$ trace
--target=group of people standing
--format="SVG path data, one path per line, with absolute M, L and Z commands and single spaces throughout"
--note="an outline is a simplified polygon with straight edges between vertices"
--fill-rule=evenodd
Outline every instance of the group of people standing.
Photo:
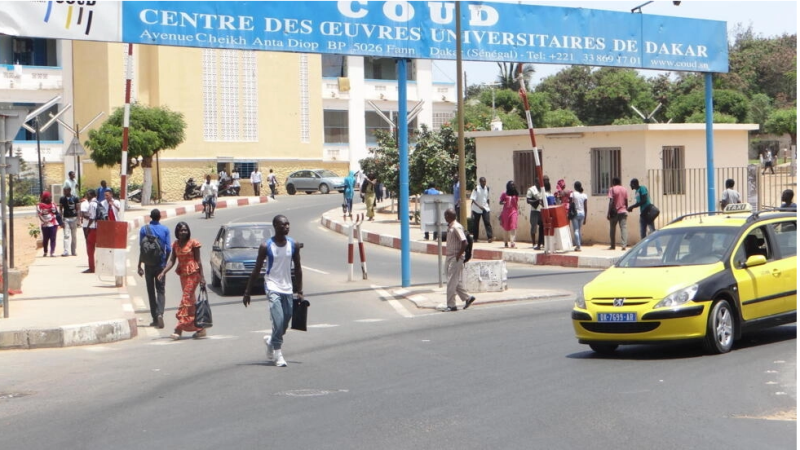
M 542 184 L 543 190 L 535 185 L 529 187 L 525 196 L 526 203 L 530 206 L 530 235 L 534 250 L 542 250 L 544 246 L 544 223 L 542 209 L 546 207 L 563 207 L 572 228 L 574 251 L 581 251 L 582 241 L 582 227 L 587 223 L 588 209 L 588 197 L 581 182 L 575 181 L 572 190 L 567 189 L 565 179 L 557 180 L 555 191 L 552 191 L 549 177 L 545 175 Z M 638 207 L 642 213 L 653 206 L 647 189 L 635 178 L 631 180 L 630 187 L 635 197 L 635 203 L 629 206 L 628 191 L 621 186 L 621 180 L 617 177 L 612 180 L 612 185 L 608 193 L 609 203 L 606 217 L 610 223 L 610 250 L 616 249 L 616 228 L 620 228 L 622 250 L 627 249 L 627 215 Z M 499 196 L 499 204 L 503 207 L 499 217 L 500 224 L 504 231 L 504 247 L 516 248 L 516 231 L 518 223 L 520 194 L 514 181 L 507 181 L 505 192 Z M 491 243 L 493 239 L 490 211 L 490 190 L 482 176 L 477 187 L 471 193 L 473 225 L 472 233 L 477 239 L 481 220 L 486 228 L 487 241 Z M 647 214 L 641 213 L 640 218 L 640 233 L 641 239 L 655 230 L 654 219 Z M 737 196 L 735 202 L 739 201 Z
M 105 180 L 101 181 L 101 185 L 97 190 L 89 189 L 85 194 L 82 199 L 75 195 L 78 189 L 74 171 L 70 171 L 67 179 L 62 186 L 63 195 L 59 198 L 58 205 L 54 203 L 50 192 L 43 192 L 37 205 L 36 210 L 41 229 L 43 249 L 43 257 L 55 257 L 57 233 L 59 228 L 64 228 L 63 250 L 62 257 L 77 256 L 77 229 L 82 227 L 86 243 L 87 256 L 89 268 L 83 273 L 95 273 L 94 257 L 97 238 L 97 221 L 102 220 L 120 221 L 120 202 L 114 198 L 113 190 L 108 187 Z

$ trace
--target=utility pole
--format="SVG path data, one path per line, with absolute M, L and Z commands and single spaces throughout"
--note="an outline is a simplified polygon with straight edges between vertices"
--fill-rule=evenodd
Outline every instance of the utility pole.
M 2 205 L 0 208 L 0 230 L 4 230 L 6 221 L 6 174 L 7 170 L 6 159 L 7 146 L 9 148 L 13 139 L 26 119 L 28 109 L 17 107 L 0 109 L 0 202 Z M 7 258 L 8 240 L 4 232 L 2 234 L 2 246 L 0 246 L 0 260 L 2 263 L 2 278 L 3 312 L 4 318 L 8 318 L 10 313 L 10 305 L 8 291 L 8 265 Z

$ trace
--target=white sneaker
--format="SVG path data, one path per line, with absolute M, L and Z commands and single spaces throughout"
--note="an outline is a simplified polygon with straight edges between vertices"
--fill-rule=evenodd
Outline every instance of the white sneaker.
M 278 367 L 285 367 L 288 365 L 287 364 L 280 350 L 279 350 L 277 351 L 276 352 L 276 358 L 275 365 Z
M 266 347 L 266 356 L 268 360 L 269 361 L 273 361 L 274 357 L 274 349 L 272 345 L 271 344 L 271 336 L 267 335 L 269 336 L 264 336 L 264 340 Z

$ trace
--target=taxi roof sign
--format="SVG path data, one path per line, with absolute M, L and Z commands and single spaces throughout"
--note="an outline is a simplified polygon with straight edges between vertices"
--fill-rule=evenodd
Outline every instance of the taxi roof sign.
M 748 203 L 733 203 L 728 205 L 724 208 L 724 212 L 748 212 L 748 213 L 752 212 L 752 206 Z

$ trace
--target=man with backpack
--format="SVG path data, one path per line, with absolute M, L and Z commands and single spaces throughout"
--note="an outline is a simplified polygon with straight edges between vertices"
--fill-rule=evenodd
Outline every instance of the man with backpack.
M 456 219 L 457 217 L 454 209 L 447 209 L 444 214 L 445 220 L 448 222 L 446 248 L 446 263 L 445 263 L 447 278 L 447 305 L 444 310 L 446 312 L 457 311 L 456 299 L 457 294 L 465 304 L 464 309 L 467 309 L 475 300 L 475 296 L 470 296 L 464 287 L 462 276 L 468 244 L 468 239 L 461 225 Z
M 160 329 L 164 328 L 163 316 L 165 304 L 165 279 L 158 280 L 158 275 L 162 272 L 171 253 L 171 242 L 169 229 L 165 226 L 160 224 L 161 212 L 157 209 L 153 209 L 150 214 L 151 222 L 141 228 L 139 234 L 140 252 L 137 271 L 140 277 L 144 277 L 148 295 L 151 315 L 153 320 L 150 326 L 156 327 Z

